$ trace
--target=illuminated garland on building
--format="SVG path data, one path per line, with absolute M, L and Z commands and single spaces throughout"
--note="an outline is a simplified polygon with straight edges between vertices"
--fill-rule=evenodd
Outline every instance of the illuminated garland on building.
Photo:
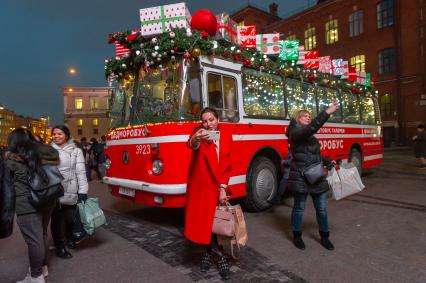
M 121 57 L 117 57 L 105 60 L 105 74 L 107 79 L 113 79 L 120 82 L 138 74 L 141 69 L 146 72 L 151 71 L 161 71 L 172 67 L 176 64 L 183 58 L 197 60 L 201 55 L 210 56 L 218 56 L 225 59 L 229 59 L 242 64 L 247 68 L 282 76 L 286 78 L 292 78 L 313 83 L 313 84 L 325 86 L 361 95 L 376 95 L 377 91 L 372 88 L 356 84 L 343 79 L 298 66 L 293 63 L 285 61 L 280 61 L 277 57 L 265 55 L 257 50 L 252 48 L 246 48 L 224 40 L 217 40 L 205 32 L 201 32 L 196 30 L 174 29 L 172 32 L 164 33 L 152 38 L 145 38 L 138 32 L 127 31 L 114 33 L 109 35 L 108 43 L 112 43 L 116 42 L 129 49 L 129 53 Z

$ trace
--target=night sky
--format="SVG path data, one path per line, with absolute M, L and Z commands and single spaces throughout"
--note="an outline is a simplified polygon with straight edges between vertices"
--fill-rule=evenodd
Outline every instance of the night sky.
M 114 56 L 114 46 L 107 44 L 108 33 L 118 31 L 140 28 L 139 9 L 160 5 L 183 2 L 178 0 L 172 1 L 150 0 L 139 1 L 131 0 L 74 0 L 70 1 L 52 0 L 0 0 L 0 52 L 1 56 L 0 71 L 0 104 L 22 115 L 27 115 L 38 118 L 42 115 L 50 116 L 53 124 L 63 122 L 63 99 L 61 93 L 61 86 L 106 86 L 104 75 L 104 60 Z M 268 6 L 273 0 L 206 0 L 188 0 L 186 2 L 192 15 L 199 9 L 209 9 L 215 14 L 222 12 L 232 13 L 250 4 L 268 11 Z M 278 15 L 283 16 L 313 4 L 315 0 L 274 0 L 279 5 Z M 72 76 L 67 73 L 70 67 L 77 68 L 77 74 Z

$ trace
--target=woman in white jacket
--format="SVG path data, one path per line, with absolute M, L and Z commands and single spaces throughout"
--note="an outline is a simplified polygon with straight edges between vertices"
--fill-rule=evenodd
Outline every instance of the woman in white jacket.
M 64 247 L 66 242 L 70 248 L 74 248 L 76 239 L 73 235 L 73 227 L 76 219 L 77 209 L 76 205 L 78 201 L 83 201 L 87 200 L 88 186 L 85 169 L 85 162 L 82 150 L 76 146 L 74 142 L 70 137 L 70 131 L 65 125 L 57 125 L 52 130 L 52 145 L 59 153 L 60 163 L 58 167 L 64 178 L 62 182 L 64 189 L 64 196 L 59 199 L 59 203 L 55 208 L 52 214 L 51 225 L 52 238 L 56 247 L 56 256 L 67 259 L 72 257 L 71 253 Z

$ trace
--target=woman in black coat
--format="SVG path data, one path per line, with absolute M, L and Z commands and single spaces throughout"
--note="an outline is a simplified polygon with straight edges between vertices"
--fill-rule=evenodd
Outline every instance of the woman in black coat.
M 328 250 L 335 249 L 329 239 L 329 233 L 327 213 L 327 193 L 329 187 L 325 177 L 320 178 L 312 184 L 308 181 L 306 169 L 311 168 L 316 164 L 322 168 L 323 164 L 329 166 L 332 161 L 328 158 L 322 158 L 319 143 L 314 135 L 324 124 L 328 119 L 338 108 L 338 102 L 334 100 L 329 108 L 319 113 L 315 119 L 311 120 L 311 115 L 309 111 L 305 110 L 299 110 L 291 121 L 286 133 L 288 137 L 290 146 L 290 150 L 293 156 L 293 160 L 291 164 L 288 185 L 289 189 L 293 192 L 294 200 L 292 215 L 293 242 L 298 249 L 305 249 L 305 245 L 302 239 L 302 219 L 306 201 L 308 194 L 312 197 L 316 211 L 316 216 L 319 227 L 319 231 L 321 238 L 321 244 Z
M 11 186 L 14 190 L 16 207 L 17 223 L 28 249 L 30 268 L 24 280 L 18 282 L 36 282 L 41 283 L 45 282 L 44 277 L 48 275 L 47 264 L 47 255 L 48 251 L 47 238 L 47 229 L 50 219 L 53 203 L 40 208 L 34 206 L 31 202 L 31 187 L 29 183 L 29 179 L 36 175 L 43 176 L 47 175 L 42 170 L 42 164 L 46 164 L 59 165 L 59 155 L 57 151 L 50 146 L 41 144 L 37 142 L 31 132 L 25 128 L 17 128 L 10 133 L 8 137 L 8 151 L 5 157 L 4 185 L 9 191 Z

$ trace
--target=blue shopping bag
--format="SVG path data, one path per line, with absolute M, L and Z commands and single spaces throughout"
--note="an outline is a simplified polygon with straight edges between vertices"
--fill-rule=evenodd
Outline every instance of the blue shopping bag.
M 85 201 L 77 204 L 82 224 L 84 229 L 89 235 L 93 235 L 96 229 L 106 224 L 106 219 L 104 214 L 101 208 L 99 207 L 98 198 L 89 198 Z

